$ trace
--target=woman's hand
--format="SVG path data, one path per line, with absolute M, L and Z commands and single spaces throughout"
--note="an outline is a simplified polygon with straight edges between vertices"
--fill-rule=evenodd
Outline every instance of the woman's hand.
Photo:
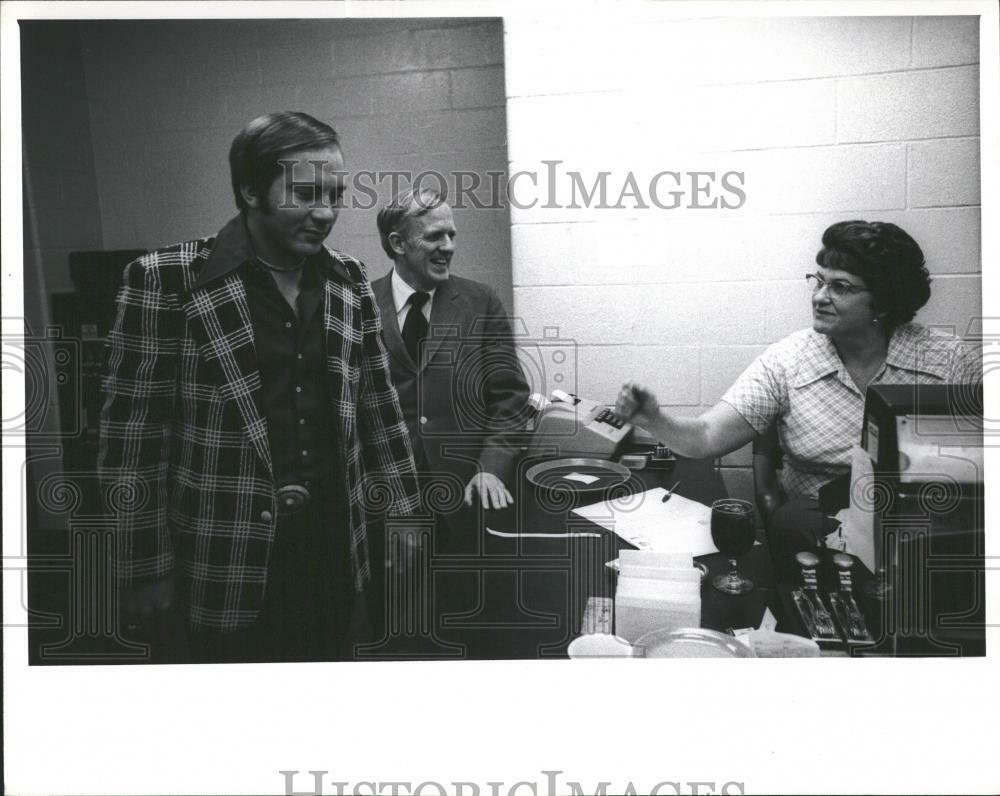
M 641 427 L 646 428 L 657 421 L 660 417 L 659 403 L 654 393 L 645 386 L 632 382 L 626 382 L 621 388 L 616 402 L 615 411 L 619 416 Z
M 627 382 L 622 388 L 617 399 L 615 411 L 621 417 L 643 428 L 661 443 L 668 446 L 676 453 L 689 458 L 711 458 L 726 454 L 750 442 L 756 434 L 754 428 L 730 405 L 721 401 L 697 417 L 677 416 L 660 410 L 655 394 L 647 388 L 634 382 Z

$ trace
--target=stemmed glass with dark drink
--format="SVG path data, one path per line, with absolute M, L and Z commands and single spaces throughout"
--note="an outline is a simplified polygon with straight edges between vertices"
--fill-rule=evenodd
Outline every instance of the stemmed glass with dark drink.
M 750 550 L 755 542 L 755 531 L 753 519 L 753 504 L 744 500 L 727 498 L 715 501 L 712 505 L 711 524 L 712 540 L 718 549 L 729 558 L 731 569 L 729 573 L 713 577 L 713 587 L 726 594 L 742 594 L 755 588 L 753 582 L 738 573 L 737 558 Z

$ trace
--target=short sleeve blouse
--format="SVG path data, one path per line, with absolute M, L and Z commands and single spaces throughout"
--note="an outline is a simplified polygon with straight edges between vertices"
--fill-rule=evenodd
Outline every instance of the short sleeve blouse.
M 779 439 L 785 460 L 780 480 L 788 495 L 814 497 L 822 485 L 850 469 L 850 447 L 860 442 L 865 399 L 851 378 L 830 338 L 809 329 L 794 333 L 771 346 L 752 363 L 721 398 L 732 407 L 760 434 L 777 420 Z M 946 333 L 912 323 L 897 328 L 889 342 L 886 361 L 871 383 L 890 384 L 977 383 L 982 381 L 982 348 Z

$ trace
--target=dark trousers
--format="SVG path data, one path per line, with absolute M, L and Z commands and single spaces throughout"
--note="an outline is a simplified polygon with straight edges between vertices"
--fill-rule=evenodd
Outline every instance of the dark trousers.
M 784 582 L 797 582 L 799 566 L 795 559 L 796 553 L 815 550 L 826 536 L 837 529 L 838 522 L 821 511 L 817 500 L 803 497 L 796 497 L 787 501 L 774 512 L 767 523 L 766 536 L 776 578 Z
M 190 632 L 190 648 L 194 662 L 268 662 L 342 660 L 351 658 L 353 638 L 364 620 L 361 602 L 355 598 L 350 569 L 346 522 L 337 521 L 346 514 L 326 504 L 330 493 L 322 488 L 312 490 L 317 499 L 298 512 L 279 518 L 268 567 L 268 578 L 263 604 L 255 624 L 228 634 L 204 629 Z
M 441 578 L 423 569 L 421 561 L 414 561 L 408 575 L 389 570 L 386 563 L 397 551 L 387 548 L 394 543 L 387 535 L 386 524 L 372 522 L 369 526 L 369 543 L 372 567 L 372 582 L 366 598 L 369 631 L 373 639 L 380 640 L 392 633 L 392 618 L 415 611 L 429 609 L 435 613 L 431 620 L 436 623 L 442 597 L 441 589 L 448 588 L 448 597 L 464 605 L 475 605 L 475 594 L 459 599 L 456 583 L 474 588 L 476 584 L 472 579 L 449 579 L 444 587 Z M 423 450 L 423 445 L 413 446 L 422 505 L 426 513 L 414 519 L 414 524 L 426 529 L 425 545 L 422 554 L 433 570 L 435 558 L 460 556 L 478 555 L 478 504 L 469 509 L 462 502 L 464 489 L 474 471 L 470 466 L 468 475 L 458 469 L 442 474 L 432 468 Z

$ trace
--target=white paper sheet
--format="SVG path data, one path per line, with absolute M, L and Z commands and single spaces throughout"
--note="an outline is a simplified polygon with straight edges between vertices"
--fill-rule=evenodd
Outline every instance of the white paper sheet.
M 486 532 L 491 535 L 503 538 L 601 538 L 602 534 L 595 532 L 574 531 L 572 532 L 507 532 L 495 530 L 486 526 Z
M 872 461 L 866 451 L 858 446 L 854 446 L 851 451 L 852 472 L 851 476 L 850 505 L 842 528 L 845 541 L 845 551 L 856 556 L 871 572 L 875 572 L 874 527 L 874 473 Z
M 667 490 L 656 488 L 645 492 L 577 508 L 573 513 L 614 532 L 623 539 L 641 549 L 675 553 L 685 553 L 695 556 L 717 552 L 710 531 L 711 509 L 707 506 L 675 494 L 665 503 L 661 501 Z
M 600 480 L 597 476 L 583 474 L 575 472 L 573 472 L 566 475 L 562 476 L 565 480 L 569 480 L 583 483 L 588 485 Z

